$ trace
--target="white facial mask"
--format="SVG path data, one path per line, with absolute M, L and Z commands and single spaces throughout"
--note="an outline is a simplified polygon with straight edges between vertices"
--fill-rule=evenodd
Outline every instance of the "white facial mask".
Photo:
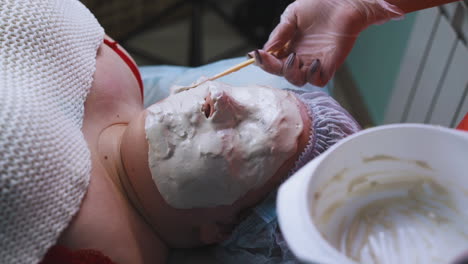
M 276 172 L 281 165 L 297 151 L 297 141 L 304 128 L 298 105 L 298 100 L 291 94 L 283 90 L 260 86 L 234 87 L 216 82 L 209 82 L 191 90 L 172 95 L 164 100 L 148 108 L 148 112 L 145 123 L 146 136 L 149 144 L 149 163 L 152 177 L 159 191 L 168 204 L 176 208 L 214 207 L 220 205 L 230 205 L 250 190 L 261 186 Z

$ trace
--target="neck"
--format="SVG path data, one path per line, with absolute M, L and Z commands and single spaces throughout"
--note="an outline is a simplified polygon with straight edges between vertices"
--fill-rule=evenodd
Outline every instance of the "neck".
M 122 142 L 128 127 L 128 124 L 115 124 L 105 129 L 100 137 L 99 144 L 99 149 L 101 161 L 109 175 L 112 181 L 117 187 L 119 191 L 126 200 L 151 229 L 153 229 L 148 219 L 149 219 L 142 206 L 139 198 L 134 188 L 129 179 L 129 175 L 125 166 L 124 157 L 125 156 L 122 151 Z
M 80 209 L 74 216 L 72 220 L 58 238 L 57 244 L 64 246 L 72 250 L 89 249 L 100 251 L 117 263 L 133 263 L 137 264 L 148 263 L 164 263 L 167 256 L 167 247 L 159 237 L 152 230 L 132 206 L 125 194 L 122 185 L 119 181 L 118 172 L 123 169 L 116 161 L 120 160 L 119 143 L 126 126 L 117 126 L 103 132 L 103 136 L 98 135 L 98 140 L 92 140 L 88 141 L 92 159 L 92 169 L 86 195 L 81 202 Z
M 101 134 L 99 140 L 99 150 L 101 162 L 105 168 L 110 177 L 112 181 L 118 188 L 121 193 L 125 195 L 125 190 L 122 183 L 120 179 L 127 176 L 125 169 L 122 162 L 120 149 L 122 137 L 127 127 L 127 124 L 115 124 L 105 129 Z

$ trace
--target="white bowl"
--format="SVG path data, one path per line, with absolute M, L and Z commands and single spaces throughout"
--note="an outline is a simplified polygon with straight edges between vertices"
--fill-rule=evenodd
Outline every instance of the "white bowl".
M 447 263 L 468 248 L 468 172 L 468 133 L 436 126 L 417 124 L 400 124 L 382 126 L 361 131 L 341 141 L 298 171 L 279 188 L 277 205 L 279 222 L 281 230 L 291 250 L 301 261 L 320 264 L 383 263 Z

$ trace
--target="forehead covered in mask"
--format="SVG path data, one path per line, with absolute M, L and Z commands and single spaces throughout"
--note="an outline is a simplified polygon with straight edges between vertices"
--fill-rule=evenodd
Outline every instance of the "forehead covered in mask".
M 282 90 L 260 86 L 234 87 L 217 82 L 210 82 L 191 90 L 172 95 L 164 100 L 148 108 L 145 124 L 145 129 L 149 147 L 149 164 L 152 177 L 159 191 L 168 204 L 176 208 L 210 207 L 231 204 L 251 189 L 261 186 L 274 174 L 283 163 L 297 151 L 297 140 L 303 129 L 303 122 L 298 110 L 298 101 L 294 95 Z

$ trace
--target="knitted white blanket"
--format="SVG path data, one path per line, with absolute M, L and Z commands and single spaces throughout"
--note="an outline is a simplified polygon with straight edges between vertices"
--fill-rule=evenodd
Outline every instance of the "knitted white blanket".
M 84 109 L 84 102 L 92 84 L 95 67 L 97 50 L 102 41 L 104 32 L 94 17 L 80 2 L 73 0 L 0 0 L 0 263 L 38 263 L 54 243 L 77 211 L 87 188 L 91 166 L 90 154 L 81 131 Z

